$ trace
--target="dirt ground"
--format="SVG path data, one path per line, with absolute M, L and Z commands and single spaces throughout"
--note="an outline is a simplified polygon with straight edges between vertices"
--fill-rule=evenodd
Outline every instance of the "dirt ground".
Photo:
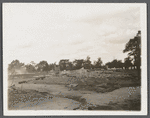
M 137 78 L 137 74 L 136 70 L 132 70 L 128 71 L 108 72 L 106 71 L 98 73 L 95 77 L 87 77 L 81 76 L 83 77 L 76 76 L 72 73 L 67 75 L 62 75 L 56 76 L 45 73 L 43 74 L 39 74 L 17 75 L 9 78 L 8 101 L 8 108 L 11 110 L 19 109 L 22 110 L 75 110 L 140 110 L 141 104 L 140 80 Z

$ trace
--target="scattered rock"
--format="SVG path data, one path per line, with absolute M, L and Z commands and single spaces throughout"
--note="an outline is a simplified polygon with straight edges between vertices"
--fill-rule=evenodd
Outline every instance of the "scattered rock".
M 68 87 L 77 87 L 79 85 L 77 84 L 72 84 L 68 85 Z

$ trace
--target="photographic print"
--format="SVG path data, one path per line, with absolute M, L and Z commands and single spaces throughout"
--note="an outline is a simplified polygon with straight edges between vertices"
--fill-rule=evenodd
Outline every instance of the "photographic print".
M 131 4 L 123 3 L 125 4 L 109 3 L 105 4 L 99 3 L 3 3 L 3 53 L 4 75 L 3 79 L 4 103 L 4 115 L 109 115 L 147 115 L 147 59 L 146 4 L 139 4 L 135 3 Z

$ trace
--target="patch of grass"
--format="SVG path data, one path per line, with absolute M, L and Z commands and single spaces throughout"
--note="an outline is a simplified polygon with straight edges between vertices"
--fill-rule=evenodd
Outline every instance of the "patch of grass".
M 53 97 L 52 95 L 48 95 L 48 93 L 46 92 L 39 92 L 35 90 L 26 90 L 12 89 L 8 89 L 8 108 L 11 110 L 15 108 L 13 107 L 17 104 L 25 103 L 29 101 L 30 102 L 37 102 L 42 101 L 47 99 L 51 99 Z
M 102 106 L 99 105 L 90 107 L 90 108 L 87 109 L 90 110 L 114 110 L 125 111 L 123 110 L 130 111 L 140 111 L 141 109 L 141 100 L 140 96 L 135 99 L 128 99 L 121 103 L 116 103 L 110 102 L 108 105 Z
M 125 100 L 125 104 L 127 105 L 119 105 L 125 110 L 129 110 L 136 111 L 140 111 L 141 109 L 141 98 L 139 95 L 137 98 L 133 100 L 134 99 Z
M 139 80 L 137 80 L 137 71 L 135 70 L 124 70 L 122 71 L 115 72 L 110 72 L 108 71 L 109 74 L 105 74 L 107 73 L 107 71 L 103 73 L 98 77 L 96 78 L 97 77 L 92 77 L 86 78 L 86 80 L 82 82 L 83 81 L 77 81 L 78 86 L 71 89 L 78 90 L 86 90 L 95 91 L 99 93 L 100 92 L 102 93 L 114 91 L 116 89 L 118 89 L 122 87 L 133 87 L 140 86 L 141 81 Z M 97 86 L 103 84 L 106 83 L 106 85 L 104 86 Z

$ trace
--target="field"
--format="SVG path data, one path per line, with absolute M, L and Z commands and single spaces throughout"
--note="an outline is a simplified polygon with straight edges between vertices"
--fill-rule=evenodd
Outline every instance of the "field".
M 18 75 L 9 76 L 8 83 L 9 81 L 8 94 L 8 108 L 11 110 L 17 109 L 24 110 L 81 110 L 140 110 L 141 102 L 141 95 L 140 88 L 141 80 L 137 76 L 137 70 L 126 70 L 110 71 L 106 70 L 104 71 L 90 71 L 86 74 L 79 74 L 74 71 L 69 71 L 67 74 L 61 73 L 59 75 L 55 75 L 51 73 L 42 73 Z

